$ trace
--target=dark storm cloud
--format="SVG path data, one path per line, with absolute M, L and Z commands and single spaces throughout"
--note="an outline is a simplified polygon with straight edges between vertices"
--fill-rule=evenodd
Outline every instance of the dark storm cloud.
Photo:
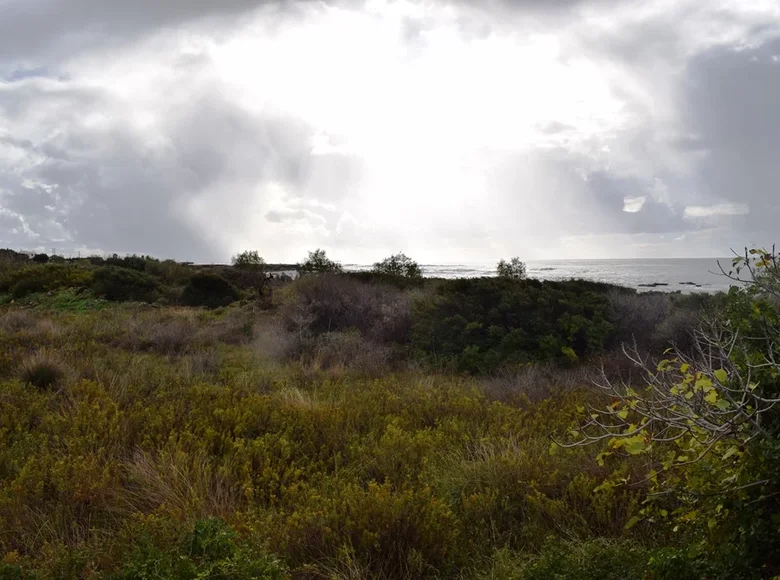
M 706 151 L 697 168 L 702 185 L 706 190 L 724 201 L 749 205 L 750 214 L 734 218 L 736 227 L 743 232 L 758 236 L 777 236 L 780 219 L 780 166 L 778 159 L 780 143 L 780 40 L 766 44 L 758 49 L 737 51 L 721 48 L 708 51 L 692 61 L 687 68 L 682 104 L 683 118 L 689 131 L 696 136 L 696 144 Z
M 603 220 L 610 224 L 605 230 L 612 233 L 650 234 L 677 232 L 690 228 L 690 224 L 682 218 L 683 208 L 670 206 L 651 198 L 651 185 L 637 179 L 616 177 L 603 172 L 597 172 L 590 175 L 587 182 L 588 205 L 600 208 Z M 640 208 L 636 211 L 625 211 L 625 199 L 644 198 Z
M 111 106 L 99 92 L 67 91 L 38 92 L 26 86 L 17 93 L 8 90 L 0 94 L 0 111 L 11 111 L 22 120 L 35 115 L 35 110 L 55 107 L 56 117 L 37 120 L 36 132 L 57 131 L 61 136 L 38 146 L 29 140 L 6 136 L 2 139 L 23 161 L 0 172 L 0 206 L 10 215 L 23 216 L 30 226 L 27 231 L 16 227 L 16 246 L 26 247 L 62 242 L 43 235 L 51 230 L 52 220 L 67 234 L 69 246 L 161 254 L 177 258 L 214 260 L 224 255 L 225 249 L 195 225 L 185 211 L 186 202 L 203 199 L 210 204 L 210 219 L 222 227 L 237 229 L 250 227 L 246 213 L 256 183 L 270 180 L 289 185 L 292 190 L 304 186 L 313 170 L 310 160 L 310 129 L 299 121 L 280 115 L 255 116 L 228 103 L 216 92 L 193 95 L 193 103 L 170 115 L 163 129 L 166 145 L 161 148 L 150 147 L 142 134 L 135 133 L 119 116 L 106 115 L 113 121 L 95 128 L 79 121 L 85 106 L 110 112 Z M 23 185 L 25 180 L 39 185 Z

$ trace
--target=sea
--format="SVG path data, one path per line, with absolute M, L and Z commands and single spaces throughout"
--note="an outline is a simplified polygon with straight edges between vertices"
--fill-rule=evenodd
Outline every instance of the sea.
M 640 291 L 661 291 L 689 293 L 726 291 L 735 283 L 720 272 L 719 262 L 728 273 L 732 258 L 690 258 L 685 259 L 561 260 L 530 260 L 526 262 L 528 277 L 544 280 L 584 279 L 634 288 Z M 495 276 L 496 262 L 486 263 L 443 264 L 421 264 L 424 276 L 446 278 Z M 372 265 L 356 264 L 344 264 L 344 269 L 357 271 L 370 269 Z

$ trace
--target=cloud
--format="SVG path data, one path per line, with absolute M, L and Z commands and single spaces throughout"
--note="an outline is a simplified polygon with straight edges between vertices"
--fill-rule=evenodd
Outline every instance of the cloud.
M 780 52 L 777 8 L 772 1 L 700 3 L 695 1 L 622 3 L 607 0 L 452 2 L 267 2 L 257 1 L 136 3 L 30 0 L 5 0 L 0 15 L 0 243 L 20 247 L 97 248 L 207 261 L 222 260 L 247 247 L 256 247 L 270 260 L 293 260 L 317 245 L 335 250 L 344 261 L 370 261 L 401 247 L 420 260 L 481 260 L 503 255 L 557 257 L 578 253 L 723 254 L 731 244 L 772 236 L 780 211 L 774 187 L 780 177 L 773 155 L 780 145 L 780 120 L 773 107 L 780 97 L 776 57 Z
M 689 206 L 685 208 L 684 215 L 689 218 L 700 218 L 730 216 L 745 215 L 749 214 L 749 207 L 744 204 L 723 203 L 710 206 Z
M 647 200 L 646 196 L 640 196 L 636 197 L 625 197 L 623 200 L 623 212 L 634 213 L 641 211 L 643 207 Z

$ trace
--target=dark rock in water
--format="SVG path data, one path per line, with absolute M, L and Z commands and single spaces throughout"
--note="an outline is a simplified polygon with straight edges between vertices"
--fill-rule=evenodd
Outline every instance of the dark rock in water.
M 684 285 L 691 286 L 699 288 L 701 287 L 701 284 L 700 284 L 693 282 L 690 281 L 686 282 L 680 282 L 680 285 Z
M 667 286 L 670 284 L 666 283 L 662 283 L 656 282 L 654 283 L 650 283 L 638 284 L 639 287 L 652 287 Z

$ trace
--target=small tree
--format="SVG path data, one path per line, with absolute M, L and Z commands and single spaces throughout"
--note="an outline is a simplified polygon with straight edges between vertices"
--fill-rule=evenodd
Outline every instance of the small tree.
M 378 274 L 400 277 L 417 279 L 422 277 L 422 270 L 417 262 L 408 257 L 402 252 L 401 252 L 374 264 L 372 271 Z
M 43 264 L 49 262 L 49 257 L 47 254 L 43 253 L 38 253 L 40 254 L 37 254 L 32 257 L 32 261 L 36 263 Z
M 298 270 L 302 273 L 339 273 L 343 271 L 341 264 L 328 258 L 325 251 L 321 249 L 316 250 L 308 253 L 308 257 L 304 262 L 297 265 Z
M 652 521 L 672 521 L 676 526 L 701 524 L 708 531 L 723 526 L 726 545 L 737 537 L 746 542 L 756 557 L 780 547 L 770 515 L 780 511 L 780 433 L 778 407 L 780 403 L 780 312 L 777 299 L 780 286 L 780 262 L 774 251 L 752 250 L 734 260 L 734 270 L 724 274 L 747 285 L 745 289 L 731 288 L 727 306 L 721 316 L 691 329 L 694 345 L 693 353 L 672 347 L 659 362 L 641 354 L 636 347 L 623 350 L 640 371 L 641 380 L 616 380 L 603 371 L 596 385 L 607 396 L 602 403 L 580 408 L 584 420 L 570 432 L 571 443 L 558 443 L 564 447 L 597 444 L 603 446 L 597 460 L 603 465 L 610 456 L 642 456 L 646 461 L 644 478 L 632 479 L 628 477 L 605 483 L 602 488 L 626 483 L 646 485 L 649 491 L 645 506 L 629 525 L 642 518 Z M 738 276 L 743 271 L 749 272 L 745 279 Z
M 253 270 L 260 270 L 264 269 L 265 261 L 256 250 L 247 250 L 232 257 L 232 263 L 234 267 L 242 269 Z
M 526 265 L 517 257 L 512 257 L 509 261 L 501 260 L 499 262 L 496 269 L 498 276 L 502 278 L 523 279 L 526 277 Z

